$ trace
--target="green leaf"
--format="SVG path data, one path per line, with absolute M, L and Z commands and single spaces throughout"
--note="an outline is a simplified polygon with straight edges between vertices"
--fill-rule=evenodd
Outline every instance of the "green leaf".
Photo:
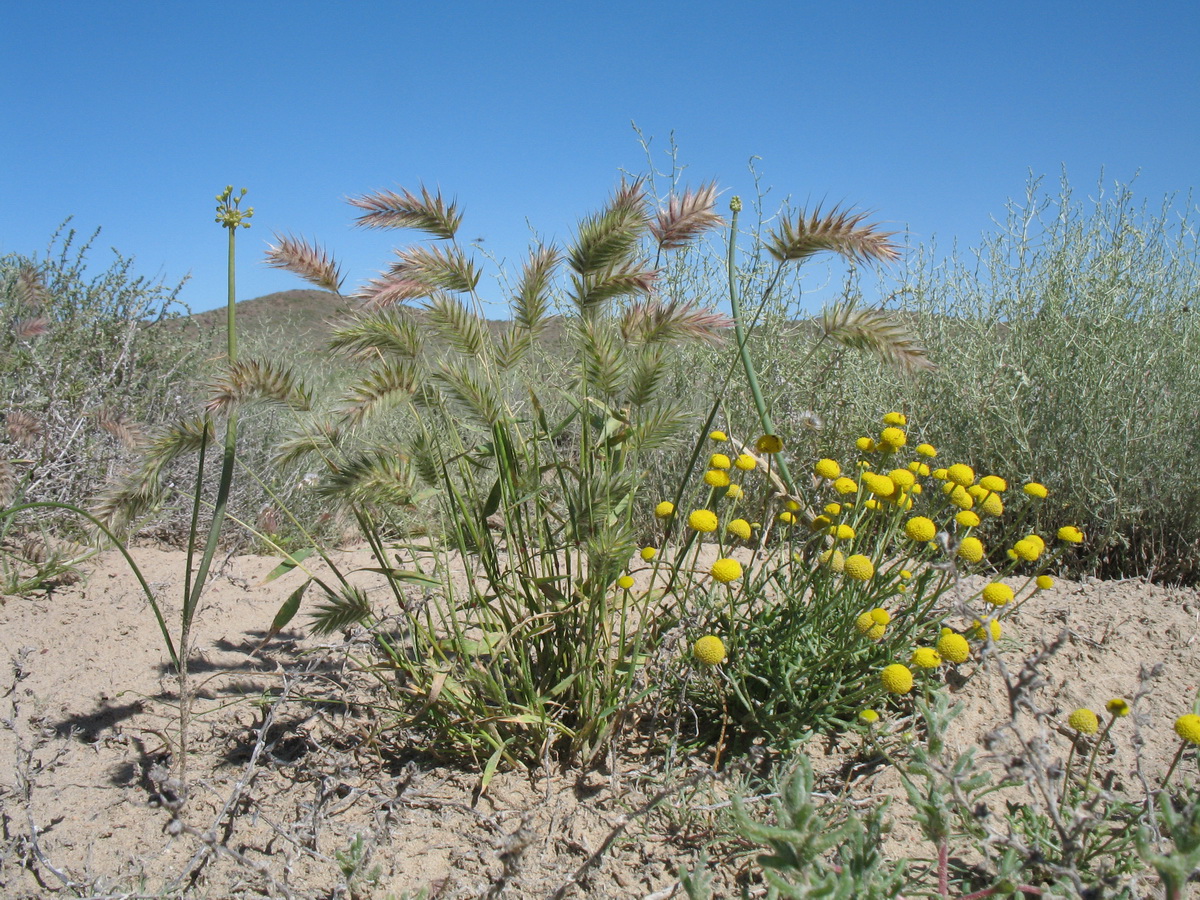
M 497 769 L 498 765 L 507 745 L 507 742 L 498 747 L 489 758 L 484 768 L 481 779 L 479 790 L 480 795 L 485 792 L 489 784 Z
M 502 487 L 500 479 L 498 478 L 491 490 L 485 502 L 481 515 L 481 519 L 485 520 L 497 511 L 502 497 Z
M 266 584 L 287 573 L 299 566 L 301 562 L 311 556 L 316 551 L 316 547 L 309 547 L 295 552 L 286 557 L 283 561 L 264 578 L 262 584 Z
M 291 593 L 278 610 L 265 637 L 251 652 L 251 656 L 255 655 L 285 627 L 289 624 L 299 610 L 302 598 L 307 589 L 314 580 L 309 578 Z
M 383 575 L 394 581 L 404 582 L 436 587 L 442 586 L 442 580 L 428 576 L 418 571 L 386 567 L 363 567 L 353 571 L 371 572 Z

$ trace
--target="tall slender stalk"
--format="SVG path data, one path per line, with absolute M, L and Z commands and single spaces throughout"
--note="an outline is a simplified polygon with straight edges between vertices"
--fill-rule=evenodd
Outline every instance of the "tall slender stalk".
M 197 538 L 197 523 L 194 516 L 189 539 L 188 552 L 190 581 L 186 585 L 181 621 L 178 661 L 180 716 L 180 747 L 179 778 L 186 786 L 187 743 L 191 701 L 189 666 L 191 628 L 219 542 L 226 513 L 236 459 L 237 413 L 232 410 L 227 417 L 221 473 L 204 551 L 194 576 L 190 576 L 190 564 Z M 216 196 L 218 202 L 216 222 L 228 230 L 227 295 L 227 356 L 229 365 L 235 364 L 237 357 L 236 319 L 235 237 L 238 226 L 250 228 L 248 220 L 253 214 L 253 208 L 239 210 L 240 202 L 247 192 L 244 187 L 235 199 L 232 185 Z M 202 445 L 199 465 L 203 471 L 205 447 Z M 197 484 L 197 497 L 201 487 Z

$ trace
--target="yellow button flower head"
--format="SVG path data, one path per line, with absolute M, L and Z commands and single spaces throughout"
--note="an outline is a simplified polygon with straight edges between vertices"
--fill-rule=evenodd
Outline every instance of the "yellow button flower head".
M 724 442 L 728 440 L 728 437 L 724 431 L 716 430 L 710 433 L 709 438 L 716 442 Z
M 967 487 L 967 492 L 976 500 L 981 500 L 989 495 L 989 491 L 978 484 L 972 484 Z
M 872 561 L 862 554 L 854 554 L 846 558 L 844 571 L 847 576 L 855 580 L 865 582 L 871 579 L 874 574 L 874 567 Z
M 783 525 L 791 525 L 795 523 L 796 519 L 795 515 L 788 511 L 783 511 L 778 514 L 777 519 L 778 522 Z
M 788 511 L 795 512 L 799 512 L 802 508 L 800 503 L 793 499 L 789 499 L 784 503 Z
M 726 454 L 716 453 L 711 455 L 709 462 L 709 466 L 714 469 L 729 469 L 731 465 L 731 460 Z
M 970 646 L 967 640 L 962 635 L 952 632 L 942 633 L 936 644 L 936 649 L 946 661 L 955 664 L 964 663 L 970 656 Z
M 911 664 L 922 669 L 931 669 L 939 667 L 942 661 L 940 654 L 935 648 L 929 647 L 920 647 L 913 651 L 910 661 Z
M 781 440 L 777 435 L 762 435 L 756 442 L 756 448 L 760 453 L 771 454 L 781 452 L 783 448 L 783 444 Z
M 837 573 L 843 573 L 845 566 L 845 557 L 841 550 L 832 549 L 824 551 L 819 558 L 822 565 L 828 563 L 831 569 Z
M 1073 711 L 1069 716 L 1067 721 L 1069 726 L 1081 734 L 1096 734 L 1099 728 L 1099 721 L 1097 715 L 1091 710 L 1087 708 L 1080 708 Z
M 913 577 L 913 573 L 906 569 L 900 569 L 900 576 L 903 580 L 908 581 Z
M 661 519 L 665 519 L 673 515 L 675 509 L 674 504 L 668 501 L 662 501 L 654 508 L 655 516 Z
M 895 450 L 906 445 L 907 439 L 905 432 L 899 428 L 893 427 L 888 427 L 883 429 L 880 435 L 880 442 L 886 449 Z
M 1124 717 L 1129 715 L 1131 710 L 1130 704 L 1122 698 L 1112 698 L 1106 704 L 1106 709 L 1113 717 Z
M 907 425 L 907 419 L 905 414 L 898 412 L 890 412 L 884 415 L 883 419 L 884 425 L 898 426 L 902 427 Z
M 1062 526 L 1057 533 L 1057 537 L 1064 542 L 1078 544 L 1083 542 L 1084 538 L 1084 534 L 1075 526 Z
M 985 640 L 989 631 L 993 641 L 999 641 L 1002 634 L 1002 626 L 998 619 L 990 618 L 986 620 L 986 624 L 982 621 L 976 620 L 970 634 L 973 639 L 981 641 Z
M 831 526 L 832 521 L 828 515 L 818 515 L 809 523 L 810 529 L 815 532 L 816 532 Z
M 858 486 L 856 481 L 847 477 L 838 477 L 834 483 L 834 488 L 839 494 L 844 496 L 858 492 Z
M 994 606 L 1004 606 L 1013 600 L 1014 594 L 1012 588 L 1005 584 L 1000 582 L 995 582 L 984 587 L 982 591 L 982 597 L 985 601 Z
M 1177 735 L 1186 742 L 1196 745 L 1200 745 L 1200 716 L 1193 714 L 1186 714 L 1179 717 L 1174 724 L 1174 729 Z
M 944 481 L 948 479 L 948 469 L 944 468 L 937 468 L 932 471 L 932 476 L 936 479 Z
M 716 515 L 712 511 L 705 509 L 698 509 L 688 514 L 687 525 L 697 532 L 708 533 L 715 531 L 718 526 L 718 520 Z
M 876 624 L 870 630 L 867 635 L 872 641 L 877 642 L 883 639 L 886 632 L 886 625 Z
M 905 525 L 905 533 L 912 540 L 920 543 L 924 543 L 933 540 L 937 532 L 936 524 L 929 518 L 922 516 L 916 516 L 909 519 Z
M 1003 501 L 998 493 L 991 492 L 987 494 L 980 503 L 980 507 L 982 511 L 994 517 L 998 517 L 1002 515 L 1004 511 Z
M 725 491 L 725 498 L 731 500 L 739 500 L 743 495 L 743 489 L 738 484 L 730 484 Z
M 876 623 L 870 611 L 860 614 L 855 621 L 855 627 L 861 634 L 866 635 L 875 627 Z
M 878 712 L 872 709 L 864 709 L 859 712 L 858 717 L 859 721 L 867 725 L 872 725 L 878 722 L 880 717 Z
M 828 533 L 837 540 L 851 540 L 855 537 L 856 533 L 854 528 L 847 524 L 842 523 L 829 527 Z
M 706 666 L 714 666 L 726 661 L 726 651 L 723 642 L 717 635 L 707 635 L 697 640 L 693 646 L 693 656 L 696 661 Z
M 1034 533 L 1032 533 L 1023 538 L 1034 543 L 1039 547 L 1039 555 L 1045 552 L 1046 546 L 1045 542 L 1041 537 Z
M 746 519 L 738 518 L 729 522 L 726 528 L 727 532 L 743 540 L 749 540 L 752 532 L 750 524 Z
M 753 471 L 757 466 L 757 460 L 748 454 L 739 454 L 734 461 L 734 466 L 740 470 L 745 471 Z
M 1036 561 L 1041 554 L 1041 549 L 1036 542 L 1023 538 L 1014 544 L 1013 549 L 1019 558 L 1026 561 Z
M 958 547 L 957 555 L 964 560 L 970 563 L 977 563 L 981 561 L 984 555 L 984 548 L 982 542 L 977 538 L 970 536 L 962 539 Z
M 624 575 L 617 579 L 618 586 L 623 590 L 628 590 L 634 586 L 634 579 L 628 575 Z
M 730 486 L 730 480 L 729 476 L 725 471 L 718 469 L 710 469 L 705 472 L 704 479 L 705 483 L 713 487 L 721 488 Z
M 961 509 L 970 510 L 974 505 L 974 500 L 966 490 L 961 486 L 953 484 L 953 482 L 947 482 L 946 485 L 952 488 L 948 493 L 950 502 Z
M 835 461 L 828 458 L 823 458 L 814 465 L 814 473 L 818 476 L 830 480 L 837 479 L 841 474 L 841 466 Z
M 912 690 L 914 682 L 912 673 L 907 666 L 899 663 L 893 663 L 883 668 L 881 672 L 881 681 L 885 690 L 890 693 L 900 695 L 906 694 Z
M 732 582 L 742 577 L 743 573 L 743 568 L 738 560 L 731 558 L 722 558 L 714 562 L 710 570 L 711 574 L 715 580 L 723 584 Z
M 648 546 L 641 549 L 640 556 L 643 561 L 650 561 L 654 559 L 657 554 L 657 549 L 651 546 Z
M 1037 588 L 1041 590 L 1050 590 L 1054 585 L 1054 580 L 1051 576 L 1043 574 L 1036 577 L 1036 582 Z
M 823 510 L 826 515 L 834 516 L 839 515 L 842 511 L 842 507 L 840 503 L 832 502 L 824 506 Z
M 884 498 L 890 497 L 897 493 L 896 483 L 888 476 L 869 472 L 863 475 L 863 483 L 871 492 L 879 497 Z
M 891 615 L 885 608 L 877 607 L 870 610 L 869 614 L 875 623 L 881 625 L 888 625 L 891 621 Z
M 936 450 L 930 443 L 920 443 L 915 449 L 917 453 L 927 458 L 935 458 L 937 454 Z
M 975 477 L 974 471 L 970 466 L 960 463 L 951 465 L 946 471 L 948 479 L 952 482 L 965 488 L 974 483 Z
M 977 527 L 980 523 L 980 517 L 972 511 L 968 510 L 962 510 L 954 516 L 958 524 L 966 528 Z
M 902 488 L 912 487 L 915 483 L 915 477 L 913 473 L 906 468 L 897 468 L 889 472 L 888 475 L 895 484 Z
M 1043 499 L 1048 496 L 1048 489 L 1043 485 L 1036 482 L 1031 482 L 1024 485 L 1023 492 L 1032 497 Z
M 992 475 L 986 475 L 979 480 L 979 485 L 989 491 L 1000 492 L 1005 492 L 1008 488 L 1006 480 L 998 476 Z
M 862 452 L 873 452 L 877 449 L 875 441 L 871 438 L 867 436 L 863 436 L 856 440 L 856 447 Z

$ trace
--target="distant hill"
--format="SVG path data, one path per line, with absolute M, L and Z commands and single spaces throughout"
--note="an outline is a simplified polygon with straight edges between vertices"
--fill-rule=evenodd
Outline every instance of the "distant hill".
M 272 345 L 283 339 L 311 346 L 323 345 L 329 334 L 329 324 L 351 308 L 352 302 L 331 292 L 309 289 L 298 289 L 273 293 L 254 299 L 239 301 L 236 306 L 238 339 L 252 345 Z M 226 308 L 219 308 L 195 314 L 192 319 L 205 330 L 211 329 L 219 346 L 225 341 Z

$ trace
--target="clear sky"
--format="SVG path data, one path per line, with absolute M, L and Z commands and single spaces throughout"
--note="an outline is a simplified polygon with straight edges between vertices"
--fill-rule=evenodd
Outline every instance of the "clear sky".
M 1099 177 L 1128 182 L 1155 206 L 1167 192 L 1184 194 L 1200 182 L 1200 11 L 1194 0 L 1175 2 L 774 2 L 459 2 L 135 2 L 9 2 L 1 14 L 0 253 L 41 254 L 54 228 L 69 215 L 81 233 L 103 226 L 94 264 L 107 266 L 110 246 L 137 258 L 137 272 L 174 281 L 192 275 L 181 296 L 196 311 L 224 303 L 224 234 L 213 221 L 214 195 L 227 184 L 248 188 L 254 227 L 239 234 L 239 299 L 300 286 L 293 276 L 263 267 L 262 251 L 274 230 L 318 239 L 343 259 L 350 287 L 387 265 L 390 250 L 417 235 L 356 229 L 345 198 L 383 188 L 432 186 L 458 197 L 466 213 L 462 236 L 517 264 L 531 231 L 565 244 L 578 217 L 602 204 L 624 170 L 647 167 L 630 122 L 649 137 L 661 168 L 672 131 L 692 183 L 715 179 L 727 193 L 753 194 L 748 162 L 753 155 L 772 199 L 857 204 L 919 241 L 973 246 L 1033 173 L 1055 183 L 1064 166 L 1079 194 L 1094 194 Z

